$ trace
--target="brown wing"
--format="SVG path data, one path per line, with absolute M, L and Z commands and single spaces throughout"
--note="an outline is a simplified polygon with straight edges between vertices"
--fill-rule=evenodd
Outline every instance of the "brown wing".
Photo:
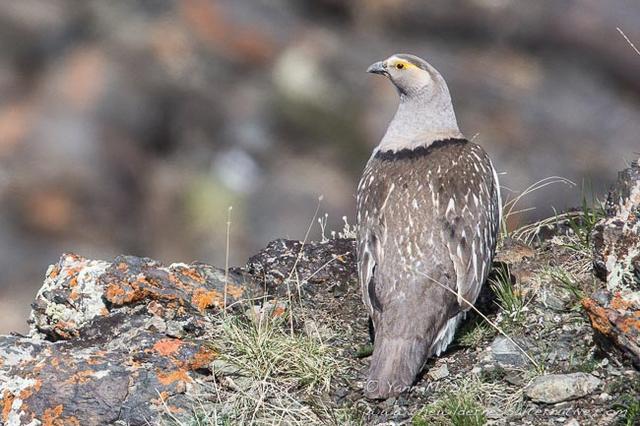
M 381 312 L 382 308 L 381 304 L 376 295 L 374 278 L 376 266 L 380 264 L 383 255 L 381 243 L 385 234 L 384 205 L 387 192 L 387 184 L 377 174 L 369 161 L 358 186 L 357 198 L 358 244 L 358 267 L 359 279 L 363 300 L 375 322 L 375 311 Z
M 486 152 L 478 145 L 469 143 L 452 168 L 443 172 L 440 179 L 440 187 L 438 191 L 441 195 L 439 208 L 442 219 L 442 238 L 445 242 L 456 273 L 456 285 L 458 293 L 458 303 L 466 310 L 470 309 L 464 300 L 474 303 L 491 268 L 491 262 L 495 249 L 501 211 L 499 189 L 496 173 Z

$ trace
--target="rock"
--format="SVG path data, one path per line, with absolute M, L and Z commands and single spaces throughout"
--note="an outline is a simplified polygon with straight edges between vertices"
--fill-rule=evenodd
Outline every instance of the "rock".
M 592 326 L 597 334 L 597 340 L 605 350 L 612 344 L 622 355 L 630 360 L 636 367 L 640 369 L 640 167 L 637 160 L 626 170 L 619 173 L 618 181 L 608 195 L 606 206 L 606 217 L 597 223 L 592 234 L 594 258 L 594 268 L 599 277 L 605 281 L 606 288 L 601 289 L 589 298 L 585 298 L 582 303 L 589 316 Z
M 584 373 L 574 373 L 570 374 L 552 374 L 537 377 L 530 385 L 525 388 L 525 393 L 528 398 L 535 402 L 553 404 L 569 400 L 580 398 L 590 394 L 600 386 L 602 382 L 594 376 Z
M 570 418 L 565 424 L 565 426 L 580 426 L 580 423 L 574 418 Z
M 565 301 L 548 290 L 541 292 L 540 296 L 540 300 L 544 306 L 557 311 L 561 312 L 565 310 Z
M 282 302 L 268 300 L 279 294 L 279 288 L 262 286 L 263 275 L 253 276 L 244 269 L 236 268 L 229 272 L 200 263 L 164 265 L 151 259 L 121 255 L 111 262 L 92 260 L 73 254 L 64 254 L 58 263 L 49 268 L 43 285 L 36 297 L 30 319 L 31 327 L 28 336 L 0 336 L 0 424 L 15 425 L 38 424 L 45 419 L 51 420 L 46 424 L 101 425 L 118 423 L 133 425 L 160 424 L 168 409 L 174 416 L 189 415 L 193 406 L 192 395 L 203 391 L 203 384 L 214 374 L 221 376 L 231 388 L 245 389 L 252 385 L 250 379 L 235 375 L 233 366 L 218 361 L 214 343 L 219 334 L 212 316 L 226 308 L 231 316 L 248 310 L 275 315 L 284 312 Z M 354 281 L 353 255 L 344 252 L 354 246 L 350 240 L 303 244 L 279 240 L 275 247 L 293 247 L 303 260 L 294 264 L 284 263 L 300 276 L 307 277 L 307 284 L 331 286 L 342 279 Z M 281 252 L 267 247 L 256 259 L 275 259 L 271 264 L 283 266 L 277 259 Z M 255 299 L 263 303 L 260 307 L 248 307 Z M 256 262 L 249 269 L 256 270 Z
M 535 257 L 536 253 L 532 247 L 518 240 L 511 238 L 507 238 L 502 243 L 502 247 L 496 254 L 494 261 L 511 265 L 512 264 L 517 264 L 522 262 L 526 259 Z
M 608 299 L 603 299 L 601 294 L 597 298 L 586 298 L 582 301 L 582 305 L 588 314 L 591 324 L 598 338 L 596 340 L 605 351 L 611 348 L 611 343 L 623 357 L 629 359 L 636 368 L 640 368 L 640 307 L 626 299 L 619 293 L 612 296 L 607 293 Z
M 524 366 L 528 362 L 525 358 L 520 349 L 504 336 L 497 336 L 491 344 L 491 356 L 493 360 L 501 366 L 505 367 L 509 366 L 516 367 Z
M 295 296 L 299 289 L 306 290 L 313 290 L 313 284 L 321 283 L 330 289 L 344 287 L 356 280 L 355 259 L 356 248 L 354 239 L 334 239 L 323 242 L 311 242 L 303 243 L 299 241 L 279 239 L 271 242 L 264 250 L 249 259 L 246 269 L 257 281 L 266 285 L 270 293 L 282 296 L 288 296 L 290 292 Z
M 636 160 L 630 167 L 619 173 L 618 181 L 608 195 L 606 205 L 606 217 L 597 223 L 592 234 L 594 257 L 594 267 L 599 276 L 606 282 L 607 290 L 611 292 L 621 292 L 625 298 L 640 305 L 640 166 Z
M 449 372 L 448 367 L 446 363 L 444 363 L 437 367 L 431 368 L 427 374 L 432 380 L 437 381 L 446 377 L 449 376 Z

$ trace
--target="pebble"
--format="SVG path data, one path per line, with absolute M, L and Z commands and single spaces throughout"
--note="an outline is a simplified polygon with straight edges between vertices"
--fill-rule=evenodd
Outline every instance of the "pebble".
M 610 400 L 613 398 L 608 393 L 604 392 L 600 394 L 599 397 L 600 400 L 605 402 Z
M 497 336 L 491 344 L 491 356 L 499 365 L 504 366 L 520 367 L 525 365 L 526 361 L 522 353 L 515 344 L 505 337 L 503 336 Z
M 537 377 L 525 390 L 526 396 L 535 402 L 539 402 L 551 404 L 583 397 L 591 393 L 599 387 L 602 383 L 599 379 L 590 374 L 584 373 L 573 373 L 571 374 L 553 374 Z
M 438 367 L 431 368 L 427 374 L 432 380 L 436 381 L 445 378 L 450 375 L 449 374 L 448 367 L 446 363 L 444 363 Z

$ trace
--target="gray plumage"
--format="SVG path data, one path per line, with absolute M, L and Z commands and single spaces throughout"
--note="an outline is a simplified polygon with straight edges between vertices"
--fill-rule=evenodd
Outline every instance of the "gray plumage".
M 399 90 L 400 105 L 385 135 L 368 162 L 358 187 L 357 200 L 359 277 L 363 299 L 373 321 L 375 337 L 373 354 L 365 393 L 369 398 L 385 398 L 399 394 L 411 386 L 427 358 L 444 351 L 453 338 L 457 325 L 469 307 L 464 300 L 474 303 L 490 270 L 500 219 L 500 200 L 497 176 L 488 156 L 480 146 L 466 140 L 459 130 L 446 84 L 438 72 L 425 61 L 410 55 L 394 55 L 386 60 L 372 65 L 368 71 L 388 76 Z M 443 285 L 454 291 L 458 296 L 444 289 Z

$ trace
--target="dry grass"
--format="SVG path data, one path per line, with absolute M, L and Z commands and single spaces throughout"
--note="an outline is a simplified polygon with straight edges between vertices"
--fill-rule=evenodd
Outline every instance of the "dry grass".
M 479 426 L 487 423 L 487 408 L 491 407 L 505 417 L 522 414 L 523 410 L 523 390 L 514 391 L 504 384 L 491 382 L 485 382 L 474 375 L 448 384 L 442 391 L 435 402 L 424 407 L 415 414 L 412 420 L 413 426 Z
M 489 284 L 496 297 L 495 303 L 500 307 L 501 312 L 511 325 L 520 326 L 525 314 L 528 305 L 532 297 L 528 297 L 520 291 L 515 288 L 512 281 L 512 277 L 508 267 L 497 268 L 494 278 L 489 279 Z
M 182 426 L 245 425 L 305 425 L 326 423 L 326 419 L 334 417 L 338 414 L 323 398 L 327 393 L 340 364 L 333 349 L 318 337 L 301 334 L 291 335 L 287 329 L 286 314 L 274 315 L 278 308 L 247 317 L 219 316 L 216 350 L 221 354 L 214 364 L 214 373 L 216 380 L 207 388 L 206 397 L 211 400 L 205 403 L 195 398 L 193 413 L 188 414 L 186 421 L 172 415 L 170 424 Z
M 556 184 L 564 184 L 574 188 L 575 183 L 563 177 L 555 176 L 551 176 L 540 180 L 532 184 L 513 198 L 505 198 L 505 202 L 503 204 L 503 213 L 501 225 L 501 234 L 502 238 L 510 236 L 509 230 L 507 228 L 507 223 L 511 219 L 520 214 L 534 210 L 535 210 L 535 207 L 525 208 L 518 208 L 523 200 L 523 199 L 535 192 L 545 188 L 545 187 Z M 504 188 L 510 191 L 513 192 L 507 188 Z
M 481 322 L 476 322 L 466 326 L 456 334 L 458 334 L 457 343 L 461 345 L 461 346 L 474 348 L 478 347 L 496 334 L 493 329 L 485 323 Z

